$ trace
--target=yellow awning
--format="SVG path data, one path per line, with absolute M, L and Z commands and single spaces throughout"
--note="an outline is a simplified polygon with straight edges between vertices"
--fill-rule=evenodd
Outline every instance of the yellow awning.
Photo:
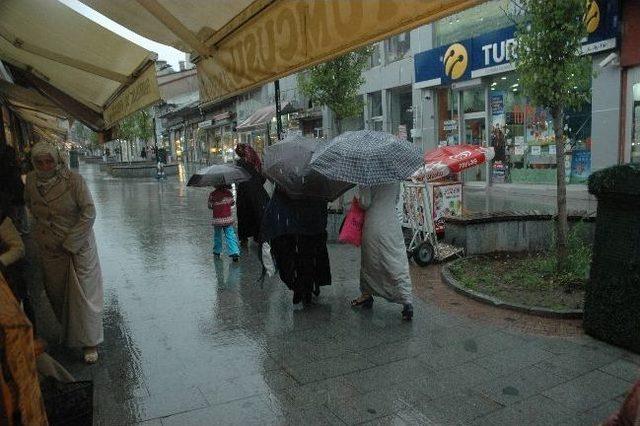
M 485 0 L 208 0 L 80 0 L 96 10 L 124 26 L 146 37 L 198 55 L 197 65 L 202 102 L 216 101 L 261 85 L 309 66 L 325 61 L 354 49 L 419 26 L 480 3 Z
M 117 120 L 160 99 L 153 63 L 154 54 L 123 38 L 83 16 L 56 0 L 2 0 L 0 4 L 0 59 L 23 71 L 29 84 L 36 87 L 59 105 L 95 130 L 109 128 Z

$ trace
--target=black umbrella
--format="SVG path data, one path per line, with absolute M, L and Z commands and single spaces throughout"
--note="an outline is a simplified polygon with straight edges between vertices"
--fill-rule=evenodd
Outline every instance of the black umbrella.
M 264 154 L 262 172 L 271 180 L 284 190 L 292 199 L 311 198 L 328 201 L 333 201 L 354 185 L 329 179 L 313 170 L 310 166 L 311 158 L 316 151 L 322 149 L 326 142 L 320 139 L 307 138 L 300 136 L 292 136 L 267 148 Z
M 221 164 L 217 165 L 213 165 L 200 170 L 189 179 L 187 186 L 198 187 L 205 187 L 229 184 L 237 183 L 249 180 L 252 176 L 246 170 L 241 167 L 234 165 Z

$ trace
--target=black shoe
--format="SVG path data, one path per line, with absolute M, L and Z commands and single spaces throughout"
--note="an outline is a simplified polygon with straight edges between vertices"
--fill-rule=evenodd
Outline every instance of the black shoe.
M 402 319 L 405 321 L 412 321 L 413 313 L 413 308 L 412 304 L 405 304 L 402 311 Z
M 213 253 L 215 258 L 218 259 L 222 258 L 221 257 L 221 254 L 217 253 Z
M 374 300 L 373 296 L 369 296 L 366 298 L 361 298 L 355 299 L 350 302 L 351 306 L 354 307 L 362 306 L 362 308 L 367 309 L 371 309 L 373 305 Z
M 238 262 L 239 260 L 239 256 L 237 255 L 232 255 L 231 257 L 233 262 Z

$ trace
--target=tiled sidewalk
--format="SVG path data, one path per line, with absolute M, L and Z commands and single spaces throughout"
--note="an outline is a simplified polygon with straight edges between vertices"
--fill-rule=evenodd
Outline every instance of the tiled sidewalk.
M 437 271 L 415 269 L 416 316 L 412 324 L 400 321 L 400 306 L 377 299 L 371 311 L 353 310 L 347 302 L 357 294 L 358 251 L 344 246 L 330 246 L 334 285 L 323 289 L 319 306 L 305 311 L 293 311 L 288 290 L 275 278 L 258 283 L 259 267 L 254 251 L 245 253 L 239 264 L 212 261 L 205 192 L 184 189 L 184 183 L 105 179 L 93 168 L 83 169 L 98 206 L 96 229 L 104 275 L 106 298 L 105 339 L 99 364 L 88 368 L 77 361 L 78 355 L 53 344 L 53 355 L 81 378 L 93 378 L 96 386 L 96 424 L 117 425 L 141 422 L 145 425 L 348 424 L 558 424 L 575 425 L 596 424 L 618 407 L 625 392 L 640 375 L 640 357 L 583 336 L 576 322 L 556 327 L 550 321 L 538 326 L 534 320 L 506 311 L 497 311 L 437 286 Z M 54 343 L 57 330 L 43 310 L 41 331 Z M 43 293 L 38 294 L 41 308 L 45 309 Z

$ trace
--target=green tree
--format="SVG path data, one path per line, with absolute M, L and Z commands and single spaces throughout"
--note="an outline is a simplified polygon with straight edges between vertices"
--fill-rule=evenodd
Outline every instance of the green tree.
M 129 145 L 129 149 L 132 150 L 133 144 L 136 140 L 140 140 L 147 144 L 153 136 L 154 130 L 152 116 L 150 110 L 146 109 L 143 109 L 121 120 L 118 124 L 118 128 L 117 133 L 120 138 L 126 140 Z
M 302 93 L 310 99 L 314 104 L 325 105 L 333 112 L 335 127 L 340 134 L 342 130 L 342 120 L 358 115 L 362 111 L 363 105 L 362 101 L 357 92 L 365 80 L 362 74 L 366 67 L 372 52 L 372 48 L 362 48 L 321 64 L 317 65 L 298 75 L 298 85 Z
M 566 108 L 577 108 L 590 99 L 591 60 L 581 54 L 581 45 L 583 38 L 587 36 L 587 30 L 584 22 L 586 9 L 591 6 L 592 0 L 515 0 L 514 5 L 525 15 L 525 19 L 517 19 L 515 55 L 514 63 L 519 76 L 522 89 L 535 105 L 547 108 L 551 114 L 556 144 L 557 174 L 557 211 L 556 230 L 557 272 L 562 272 L 566 269 L 568 252 L 567 245 L 568 230 L 566 198 L 564 112 Z

